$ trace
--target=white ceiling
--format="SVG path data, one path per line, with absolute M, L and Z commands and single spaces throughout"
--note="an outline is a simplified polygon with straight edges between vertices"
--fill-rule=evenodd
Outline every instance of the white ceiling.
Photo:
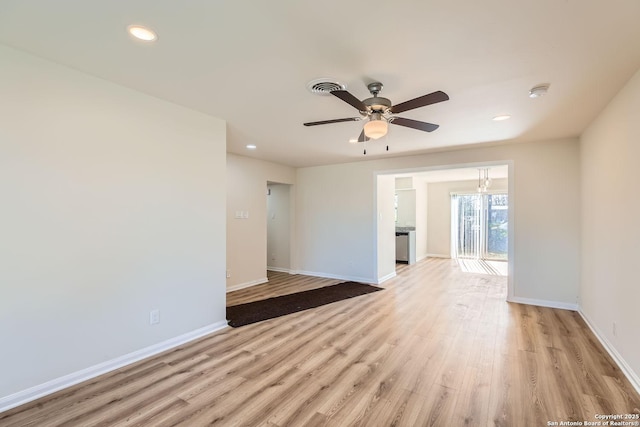
M 460 1 L 450 0 L 348 1 L 326 0 L 320 3 L 301 1 L 122 0 L 102 1 L 72 0 L 4 0 L 0 2 L 0 42 L 157 97 L 224 119 L 228 121 L 228 151 L 294 166 L 318 165 L 421 152 L 443 147 L 497 141 L 527 141 L 578 136 L 640 66 L 640 0 L 508 0 Z M 362 156 L 362 146 L 346 142 L 360 133 L 361 121 L 303 128 L 302 122 L 357 116 L 355 109 L 335 97 L 311 95 L 304 87 L 309 80 L 329 76 L 347 84 L 350 92 L 360 99 L 369 97 L 365 84 L 379 79 L 386 86 L 381 94 L 396 104 L 439 89 L 449 94 L 451 100 L 401 114 L 405 117 L 442 125 L 432 134 L 392 125 L 385 141 L 369 144 L 367 157 Z M 158 31 L 159 40 L 150 46 L 134 41 L 124 31 L 130 23 L 144 24 Z M 528 89 L 539 83 L 552 83 L 548 95 L 538 99 L 527 98 Z M 491 117 L 507 112 L 513 119 L 496 123 Z M 245 144 L 257 144 L 258 150 L 246 151 Z

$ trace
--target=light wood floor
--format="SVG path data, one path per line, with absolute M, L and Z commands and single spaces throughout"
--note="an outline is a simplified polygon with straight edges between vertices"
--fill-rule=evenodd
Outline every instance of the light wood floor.
M 640 398 L 575 312 L 505 303 L 505 278 L 461 273 L 454 261 L 431 259 L 414 265 L 399 267 L 399 276 L 383 284 L 386 290 L 240 328 L 229 328 L 187 345 L 1 414 L 1 426 L 123 426 L 198 426 L 209 425 L 236 426 L 429 426 L 548 426 L 547 421 L 595 421 L 594 414 L 618 414 L 639 412 Z M 229 294 L 229 305 L 336 283 L 338 281 L 271 273 L 269 283 Z

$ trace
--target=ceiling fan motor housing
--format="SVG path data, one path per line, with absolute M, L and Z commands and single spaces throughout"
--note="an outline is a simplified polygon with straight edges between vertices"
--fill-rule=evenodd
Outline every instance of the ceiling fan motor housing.
M 361 102 L 371 111 L 376 112 L 380 112 L 385 113 L 392 105 L 390 100 L 386 98 L 374 96 L 375 97 L 367 98 Z
M 380 82 L 372 82 L 367 85 L 367 87 L 372 96 L 371 98 L 368 98 L 362 101 L 369 111 L 374 112 L 386 113 L 390 109 L 392 105 L 391 101 L 389 99 L 377 96 L 383 88 L 383 84 Z

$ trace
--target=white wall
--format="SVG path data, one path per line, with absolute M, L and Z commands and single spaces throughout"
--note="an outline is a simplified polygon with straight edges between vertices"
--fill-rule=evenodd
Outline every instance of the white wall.
M 227 290 L 233 290 L 259 283 L 266 282 L 267 258 L 267 203 L 266 198 L 267 182 L 274 182 L 286 184 L 295 184 L 295 172 L 293 168 L 229 153 L 227 157 L 227 269 L 231 275 L 227 280 Z M 236 219 L 236 212 L 243 212 L 248 213 L 248 218 Z M 291 215 L 290 222 L 294 222 L 295 218 Z M 295 204 L 295 199 L 291 198 L 290 203 Z M 289 262 L 295 262 L 294 258 Z
M 447 182 L 429 183 L 428 188 L 428 252 L 431 256 L 448 258 L 451 254 L 451 192 L 462 192 L 477 193 L 478 180 L 472 181 L 453 181 Z M 508 191 L 508 186 L 507 179 L 492 179 L 491 191 Z
M 375 235 L 377 227 L 374 223 L 375 212 L 374 197 L 374 175 L 369 161 L 355 163 L 303 168 L 296 169 L 296 232 L 298 260 L 298 270 L 304 273 L 374 283 L 377 279 L 377 267 L 375 262 L 377 249 Z
M 635 377 L 636 387 L 640 389 L 640 352 L 638 304 L 640 300 L 640 289 L 636 264 L 640 253 L 640 228 L 639 224 L 640 200 L 637 195 L 640 170 L 638 163 L 640 156 L 640 130 L 638 123 L 640 108 L 640 70 L 620 92 L 581 136 L 582 226 L 582 258 L 581 307 L 583 313 L 600 334 L 621 357 Z M 615 321 L 617 334 L 612 333 Z
M 225 122 L 98 79 L 0 45 L 0 236 L 0 399 L 38 385 L 218 322 L 225 323 L 225 181 Z M 149 310 L 160 309 L 160 324 L 149 326 Z
M 514 295 L 521 300 L 532 300 L 576 304 L 579 283 L 579 189 L 578 140 L 568 139 L 460 150 L 327 166 L 303 168 L 297 170 L 297 225 L 300 270 L 339 277 L 360 278 L 364 281 L 376 281 L 378 277 L 375 237 L 374 177 L 376 173 L 418 169 L 427 167 L 475 165 L 479 162 L 513 162 L 514 199 L 510 201 L 515 217 L 513 271 Z
M 416 233 L 416 258 L 418 261 L 427 257 L 428 227 L 428 188 L 427 184 L 424 180 L 414 179 L 414 186 L 416 194 L 416 217 L 415 221 Z
M 378 265 L 377 280 L 378 284 L 389 278 L 395 276 L 396 251 L 395 240 L 395 178 L 391 175 L 382 175 L 377 177 L 377 221 L 375 221 L 377 228 Z
M 269 193 L 267 196 L 267 269 L 277 271 L 290 271 L 291 267 L 290 262 L 290 237 L 291 233 L 290 214 L 291 209 L 290 200 L 290 190 L 291 186 L 286 184 L 270 184 L 268 187 Z

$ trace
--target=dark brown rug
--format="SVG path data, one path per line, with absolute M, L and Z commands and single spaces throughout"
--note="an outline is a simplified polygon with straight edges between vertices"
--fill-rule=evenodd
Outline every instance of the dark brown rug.
M 233 327 L 237 327 L 297 312 L 370 293 L 383 290 L 379 287 L 353 282 L 345 282 L 338 284 L 324 287 L 247 303 L 228 307 L 226 309 L 228 324 Z

